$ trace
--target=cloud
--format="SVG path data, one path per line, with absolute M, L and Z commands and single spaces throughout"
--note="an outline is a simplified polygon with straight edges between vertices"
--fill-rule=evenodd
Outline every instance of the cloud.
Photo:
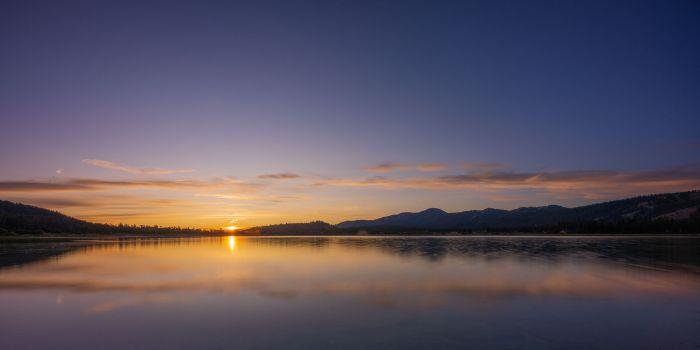
M 499 163 L 493 162 L 469 162 L 467 163 L 463 163 L 462 167 L 466 170 L 473 171 L 490 171 L 501 170 L 509 168 L 506 164 Z
M 0 181 L 0 192 L 40 192 L 63 191 L 79 191 L 102 190 L 116 188 L 172 188 L 195 187 L 211 187 L 214 183 L 190 180 L 174 181 L 141 181 L 119 180 L 113 181 L 109 180 L 87 179 L 67 179 L 69 180 L 54 181 L 50 182 L 44 181 Z
M 385 173 L 392 172 L 398 170 L 407 170 L 411 168 L 410 166 L 405 164 L 393 162 L 385 162 L 372 166 L 366 167 L 364 168 L 366 171 L 380 173 Z
M 272 174 L 262 174 L 257 176 L 257 178 L 262 179 L 273 179 L 282 180 L 299 178 L 302 177 L 298 174 L 294 173 L 274 173 Z
M 201 207 L 202 204 L 185 198 L 169 198 L 134 195 L 128 195 L 94 192 L 88 194 L 77 192 L 54 192 L 50 193 L 24 193 L 7 197 L 6 199 L 14 202 L 32 205 L 53 210 L 58 210 L 64 213 L 81 219 L 94 221 L 96 219 L 101 222 L 117 222 L 118 219 L 126 217 L 133 218 L 141 218 L 161 216 Z
M 28 181 L 0 181 L 0 192 L 28 192 L 51 191 L 63 191 L 80 190 L 85 189 L 85 186 L 68 182 L 50 182 Z
M 240 191 L 253 192 L 265 188 L 264 184 L 242 181 L 229 177 L 223 178 L 216 178 L 208 180 L 111 180 L 89 179 L 74 178 L 51 181 L 0 181 L 0 192 L 46 192 L 69 191 L 94 191 L 116 189 L 143 188 L 180 190 L 197 189 L 231 188 Z
M 0 198 L 12 201 L 60 211 L 68 215 L 90 221 L 112 223 L 128 222 L 141 224 L 188 225 L 198 222 L 197 227 L 211 227 L 212 221 L 202 219 L 203 215 L 225 209 L 261 206 L 264 210 L 273 204 L 301 200 L 301 197 L 288 196 L 283 193 L 265 193 L 270 184 L 252 182 L 226 177 L 203 180 L 169 180 L 159 179 L 111 181 L 107 180 L 70 178 L 58 180 L 34 181 L 0 181 Z M 217 195 L 220 193 L 227 194 L 225 198 Z
M 440 163 L 421 163 L 416 166 L 418 170 L 422 171 L 423 172 L 428 172 L 439 171 L 447 169 L 447 165 Z
M 84 159 L 82 162 L 86 164 L 92 165 L 100 168 L 124 172 L 132 174 L 145 175 L 163 175 L 185 173 L 190 173 L 196 171 L 193 169 L 169 169 L 145 167 L 135 167 L 104 160 L 94 159 Z
M 366 167 L 363 169 L 369 172 L 380 173 L 387 173 L 395 171 L 403 171 L 418 170 L 422 172 L 429 172 L 438 171 L 442 170 L 447 169 L 447 165 L 440 163 L 429 163 L 409 164 L 394 162 L 385 162 L 372 166 Z
M 215 193 L 213 194 L 201 194 L 197 196 L 204 197 L 209 197 L 228 200 L 237 200 L 254 201 L 276 203 L 280 203 L 290 201 L 295 201 L 309 199 L 303 196 L 281 195 L 259 194 L 254 193 L 252 194 L 227 194 Z
M 681 190 L 688 190 L 700 188 L 700 167 L 690 166 L 644 171 L 624 171 L 600 170 L 533 172 L 491 171 L 432 177 L 397 178 L 377 177 L 362 179 L 331 179 L 316 181 L 315 186 L 371 187 L 393 189 L 409 188 L 416 189 L 459 189 L 492 190 L 534 189 L 552 192 L 577 192 L 589 198 L 603 198 L 609 195 L 632 194 Z

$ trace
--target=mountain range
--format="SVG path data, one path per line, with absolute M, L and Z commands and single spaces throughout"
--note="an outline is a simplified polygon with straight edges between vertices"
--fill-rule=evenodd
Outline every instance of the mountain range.
M 235 233 L 245 235 L 301 235 L 354 234 L 363 230 L 369 234 L 410 233 L 427 233 L 431 231 L 451 231 L 470 232 L 474 230 L 506 231 L 605 233 L 700 233 L 700 191 L 649 195 L 571 208 L 554 205 L 535 207 L 524 207 L 512 210 L 493 209 L 473 210 L 451 213 L 435 208 L 426 209 L 420 212 L 406 212 L 370 220 L 347 221 L 334 225 L 319 221 L 253 227 Z M 104 234 L 124 233 L 135 234 L 226 234 L 221 230 L 207 230 L 173 227 L 98 224 L 80 220 L 48 209 L 0 200 L 0 234 L 35 234 L 39 233 Z
M 493 209 L 473 210 L 451 213 L 436 208 L 432 208 L 419 212 L 408 212 L 387 216 L 372 220 L 359 220 L 342 222 L 336 225 L 339 229 L 383 227 L 440 230 L 489 229 L 525 227 L 549 226 L 567 222 L 619 222 L 629 220 L 647 220 L 666 219 L 671 221 L 698 218 L 700 205 L 700 191 L 685 192 L 642 196 L 572 208 L 555 205 L 536 207 L 523 207 L 512 210 Z

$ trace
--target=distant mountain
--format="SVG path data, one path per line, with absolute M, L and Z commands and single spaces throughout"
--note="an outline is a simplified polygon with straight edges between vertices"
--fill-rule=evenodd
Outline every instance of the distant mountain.
M 90 232 L 94 232 L 103 229 L 107 225 L 102 225 L 88 222 L 64 215 L 58 212 L 38 207 L 5 201 L 0 200 L 0 230 L 22 233 L 53 232 L 69 233 Z
M 502 229 L 524 227 L 550 226 L 568 222 L 596 222 L 605 223 L 629 221 L 647 221 L 661 219 L 672 220 L 699 219 L 700 191 L 687 192 L 644 196 L 572 208 L 553 205 L 538 207 L 524 207 L 512 210 L 488 209 L 450 213 L 434 208 L 415 213 L 407 212 L 371 220 L 359 220 L 342 222 L 335 226 L 342 229 L 357 228 L 375 228 L 379 227 L 394 228 L 440 230 Z
M 700 191 L 685 192 L 644 196 L 572 208 L 553 205 L 538 207 L 524 207 L 512 210 L 504 210 L 491 208 L 450 213 L 434 208 L 415 213 L 407 212 L 371 220 L 346 221 L 333 225 L 320 221 L 263 226 L 237 231 L 236 235 L 309 235 L 354 234 L 363 231 L 369 234 L 428 234 L 432 231 L 451 231 L 470 232 L 474 230 L 552 232 L 605 233 L 700 233 Z M 219 230 L 207 230 L 173 227 L 97 224 L 70 217 L 54 211 L 32 206 L 0 200 L 0 233 L 29 234 L 45 233 L 104 234 L 124 233 L 131 234 L 226 234 Z
M 58 233 L 79 234 L 113 234 L 117 233 L 136 234 L 217 234 L 224 232 L 188 228 L 135 225 L 114 225 L 93 223 L 77 219 L 51 210 L 23 204 L 0 200 L 0 234 L 6 233 L 23 234 Z
M 243 230 L 237 231 L 235 235 L 325 235 L 338 233 L 339 229 L 335 226 L 322 221 L 314 221 L 307 223 L 289 223 L 255 227 Z

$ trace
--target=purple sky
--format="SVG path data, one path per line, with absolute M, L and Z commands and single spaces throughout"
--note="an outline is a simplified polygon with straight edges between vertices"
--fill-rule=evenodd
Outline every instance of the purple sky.
M 170 224 L 217 227 L 239 220 L 239 225 L 323 219 L 331 222 L 436 207 L 451 211 L 490 207 L 511 208 L 552 203 L 574 205 L 639 194 L 700 188 L 700 4 L 696 1 L 401 2 L 325 1 L 313 2 L 261 1 L 253 5 L 227 1 L 9 1 L 0 3 L 0 198 L 40 205 L 95 221 Z

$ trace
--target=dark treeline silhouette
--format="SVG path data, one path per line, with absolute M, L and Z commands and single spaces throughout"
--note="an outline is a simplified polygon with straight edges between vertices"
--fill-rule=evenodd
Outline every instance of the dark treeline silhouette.
M 236 232 L 236 235 L 452 235 L 457 234 L 462 235 L 530 233 L 535 234 L 685 234 L 700 233 L 700 217 L 696 216 L 688 219 L 674 220 L 661 218 L 655 219 L 627 219 L 616 221 L 597 221 L 591 220 L 585 221 L 565 222 L 549 225 L 527 226 L 501 227 L 478 229 L 434 229 L 388 226 L 377 226 L 350 228 L 342 228 L 320 221 L 316 221 L 308 223 L 290 223 L 256 227 Z
M 95 223 L 88 222 L 64 215 L 58 212 L 33 206 L 0 200 L 0 233 L 32 234 L 53 233 L 80 234 L 175 234 L 188 235 L 211 234 L 224 234 L 223 230 L 206 230 L 193 228 L 153 226 L 147 225 L 130 225 L 120 224 L 116 225 Z
M 341 231 L 335 226 L 322 221 L 314 221 L 307 223 L 289 223 L 272 225 L 255 227 L 248 229 L 236 232 L 237 235 L 326 235 L 330 234 L 341 233 Z

